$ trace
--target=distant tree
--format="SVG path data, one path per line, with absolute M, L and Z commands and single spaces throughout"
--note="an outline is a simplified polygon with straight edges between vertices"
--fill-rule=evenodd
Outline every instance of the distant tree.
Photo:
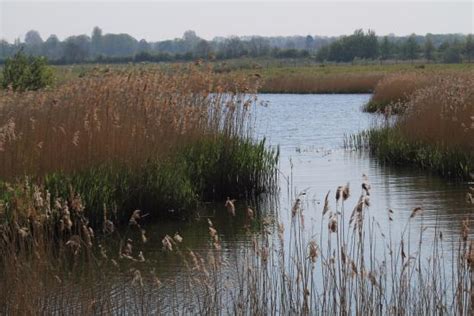
M 324 62 L 324 61 L 328 60 L 329 54 L 329 46 L 323 46 L 317 51 L 316 56 L 316 60 L 320 62 Z
M 459 44 L 460 43 L 454 42 L 449 45 L 449 46 L 444 52 L 443 57 L 443 61 L 446 63 L 459 63 L 462 61 L 461 56 L 461 48 Z
M 85 46 L 80 44 L 75 38 L 68 38 L 65 42 L 63 52 L 63 60 L 69 63 L 77 63 L 82 62 L 86 60 L 88 56 L 88 52 Z
M 43 40 L 40 35 L 38 31 L 34 30 L 31 30 L 27 32 L 25 36 L 25 44 L 29 46 L 38 46 L 42 44 L 43 42 Z
M 11 54 L 12 49 L 12 45 L 11 45 L 5 40 L 0 40 L 0 59 L 5 59 L 5 58 L 10 56 Z
M 389 40 L 388 36 L 384 36 L 384 37 L 381 44 L 380 45 L 380 56 L 382 60 L 386 60 L 390 58 L 391 56 L 391 46 L 392 46 Z
M 43 88 L 51 84 L 53 80 L 52 71 L 47 65 L 46 59 L 43 57 L 26 56 L 21 50 L 12 57 L 6 60 L 4 65 L 2 78 L 0 83 L 3 88 L 10 88 L 15 91 L 36 90 Z
M 378 42 L 376 34 L 373 30 L 368 30 L 367 35 L 363 37 L 363 49 L 362 58 L 373 59 L 377 58 L 379 51 Z
M 184 32 L 182 39 L 184 41 L 185 51 L 188 52 L 192 51 L 197 44 L 201 39 L 196 35 L 195 31 L 189 30 Z
M 431 35 L 429 34 L 427 34 L 425 38 L 425 41 L 423 51 L 424 57 L 429 61 L 433 60 L 434 58 L 434 51 L 435 49 L 433 44 Z
M 405 59 L 412 60 L 416 59 L 418 57 L 418 53 L 419 47 L 416 40 L 416 35 L 412 33 L 405 42 L 402 49 L 403 58 Z
M 151 50 L 151 45 L 144 39 L 142 39 L 138 42 L 137 47 L 137 51 L 140 52 L 147 52 Z
M 194 56 L 198 58 L 200 58 L 207 59 L 211 57 L 212 53 L 212 49 L 210 44 L 206 40 L 202 39 L 197 43 L 195 48 L 194 51 Z
M 466 40 L 464 46 L 464 53 L 469 63 L 472 59 L 474 59 L 474 41 L 473 36 L 474 35 L 470 34 L 466 37 Z
M 227 39 L 224 43 L 223 50 L 223 54 L 225 58 L 235 58 L 240 57 L 246 54 L 247 52 L 244 45 L 238 36 L 232 36 L 231 37 Z
M 270 51 L 270 45 L 269 40 L 260 36 L 253 36 L 247 43 L 248 48 L 250 56 L 255 57 L 268 55 Z
M 53 34 L 54 35 L 50 35 L 43 45 L 43 49 L 44 53 L 49 59 L 54 60 L 59 59 L 62 55 L 61 43 L 57 36 Z
M 37 55 L 41 55 L 43 54 L 42 49 L 43 40 L 40 35 L 38 31 L 32 30 L 31 30 L 26 33 L 25 38 L 25 51 L 30 54 Z
M 95 26 L 93 29 L 91 37 L 91 54 L 95 56 L 101 54 L 102 50 L 102 31 L 99 27 Z
M 314 40 L 312 36 L 311 35 L 307 35 L 305 39 L 305 49 L 308 50 L 313 50 L 314 48 Z
M 101 49 L 101 53 L 107 56 L 116 57 L 120 57 L 133 56 L 136 52 L 138 41 L 130 35 L 126 34 L 106 34 L 102 36 L 101 44 L 102 48 Z

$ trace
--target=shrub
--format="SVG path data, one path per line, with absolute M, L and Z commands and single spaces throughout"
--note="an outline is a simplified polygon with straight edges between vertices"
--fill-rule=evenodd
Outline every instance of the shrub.
M 43 57 L 26 56 L 22 51 L 19 51 L 11 58 L 6 59 L 2 78 L 0 83 L 3 89 L 10 88 L 15 91 L 36 90 L 43 88 L 51 84 L 53 79 L 52 70 L 47 65 L 47 60 Z

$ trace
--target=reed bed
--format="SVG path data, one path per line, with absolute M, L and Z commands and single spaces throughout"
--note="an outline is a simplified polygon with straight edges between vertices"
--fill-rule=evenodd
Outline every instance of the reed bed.
M 368 112 L 384 112 L 386 109 L 394 113 L 399 113 L 403 111 L 406 106 L 406 103 L 414 92 L 433 83 L 433 74 L 430 74 L 421 72 L 409 71 L 411 72 L 406 72 L 391 74 L 386 76 L 376 84 L 373 95 L 368 103 L 364 106 L 364 110 Z
M 165 154 L 177 146 L 210 134 L 223 133 L 227 136 L 246 136 L 246 124 L 253 97 L 244 93 L 251 88 L 250 83 L 234 80 L 239 93 L 226 93 L 230 86 L 220 86 L 221 82 L 215 83 L 210 70 L 201 70 L 196 67 L 176 68 L 172 71 L 158 70 L 136 70 L 107 72 L 77 80 L 52 91 L 25 93 L 5 92 L 1 97 L 0 117 L 2 126 L 0 147 L 2 151 L 0 175 L 3 179 L 10 179 L 20 175 L 42 175 L 55 171 L 73 171 L 86 168 L 108 160 L 120 161 L 132 165 L 137 165 L 149 158 Z
M 207 65 L 186 65 L 182 66 L 90 70 L 86 77 L 64 83 L 56 89 L 37 92 L 17 93 L 5 90 L 0 96 L 0 179 L 3 187 L 16 182 L 22 183 L 25 177 L 45 188 L 55 197 L 66 197 L 71 187 L 78 191 L 88 206 L 89 217 L 92 222 L 101 221 L 104 204 L 115 210 L 118 217 L 125 221 L 128 208 L 143 208 L 155 212 L 157 216 L 188 216 L 198 202 L 235 193 L 235 197 L 261 193 L 274 177 L 278 153 L 267 149 L 263 142 L 257 143 L 252 138 L 252 109 L 255 105 L 255 93 L 258 84 L 246 76 L 233 76 L 232 80 L 220 78 Z
M 180 246 L 183 240 L 179 234 L 163 236 L 161 242 L 163 255 L 173 255 L 180 260 L 185 268 L 184 282 L 161 280 L 151 271 L 146 271 L 142 264 L 148 255 L 140 252 L 140 243 L 147 242 L 145 228 L 142 224 L 142 214 L 138 211 L 131 213 L 129 228 L 122 236 L 111 230 L 110 224 L 104 224 L 104 231 L 118 241 L 117 249 L 100 246 L 84 218 L 80 200 L 73 193 L 68 201 L 56 201 L 54 208 L 49 209 L 44 201 L 48 199 L 47 193 L 33 186 L 24 185 L 22 203 L 16 205 L 16 224 L 2 226 L 1 250 L 4 255 L 0 258 L 2 276 L 0 309 L 4 313 L 85 313 L 188 314 L 299 314 L 324 315 L 328 314 L 421 315 L 448 314 L 471 315 L 473 311 L 474 244 L 470 236 L 470 225 L 468 221 L 460 222 L 459 239 L 449 250 L 444 248 L 443 232 L 436 227 L 425 227 L 418 219 L 423 217 L 423 209 L 416 206 L 398 235 L 391 228 L 385 232 L 370 213 L 370 185 L 367 178 L 361 186 L 359 199 L 353 209 L 345 203 L 351 192 L 348 185 L 338 187 L 333 194 L 328 193 L 320 209 L 313 209 L 305 194 L 298 195 L 289 210 L 291 214 L 291 226 L 285 227 L 274 217 L 258 217 L 251 219 L 261 223 L 259 232 L 251 232 L 252 244 L 233 253 L 223 249 L 218 225 L 208 220 L 209 246 L 205 252 L 186 249 Z M 81 283 L 87 273 L 108 275 L 108 270 L 119 271 L 125 277 L 116 285 L 99 276 L 99 287 L 83 287 Z M 304 220 L 310 212 L 321 212 L 319 235 L 315 235 L 312 226 Z M 50 248 L 49 238 L 59 239 L 60 248 Z M 396 214 L 389 210 L 385 218 L 389 224 Z M 132 232 L 138 233 L 138 240 L 134 239 Z
M 344 74 L 320 75 L 290 74 L 270 77 L 264 80 L 263 84 L 259 91 L 263 93 L 303 93 L 307 94 L 316 93 L 371 93 L 377 84 L 382 78 L 384 74 L 376 73 L 366 73 L 364 74 Z
M 377 128 L 352 138 L 347 146 L 359 148 L 364 147 L 370 149 L 381 160 L 398 164 L 412 163 L 421 167 L 435 170 L 445 176 L 469 179 L 474 173 L 474 74 L 461 76 L 447 75 L 432 77 L 430 85 L 413 92 L 405 103 L 405 113 L 397 118 L 394 124 L 387 124 L 381 128 Z

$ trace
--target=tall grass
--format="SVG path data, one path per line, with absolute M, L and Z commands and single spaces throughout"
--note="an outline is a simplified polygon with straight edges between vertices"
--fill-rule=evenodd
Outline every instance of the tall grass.
M 247 195 L 251 192 L 261 193 L 274 176 L 274 169 L 278 155 L 252 139 L 251 131 L 252 123 L 251 110 L 254 104 L 257 85 L 246 76 L 233 76 L 231 80 L 214 75 L 211 68 L 201 64 L 152 68 L 96 69 L 83 78 L 67 82 L 56 89 L 38 92 L 18 93 L 7 91 L 0 94 L 0 179 L 9 182 L 21 181 L 26 176 L 46 189 L 55 197 L 65 197 L 71 187 L 79 192 L 88 207 L 90 220 L 100 221 L 104 204 L 117 211 L 118 218 L 127 219 L 121 212 L 130 208 L 145 207 L 158 215 L 177 214 L 184 216 L 182 211 L 192 209 L 198 201 L 215 198 L 222 199 L 226 194 Z
M 375 129 L 352 139 L 354 147 L 367 147 L 382 160 L 399 164 L 413 163 L 421 167 L 435 170 L 446 176 L 469 179 L 474 171 L 474 76 L 461 76 L 445 75 L 431 78 L 430 85 L 412 92 L 405 104 L 405 113 L 397 118 L 395 123 L 380 129 Z
M 432 74 L 429 74 L 421 72 L 409 71 L 411 72 L 398 73 L 387 75 L 375 85 L 374 92 L 369 102 L 364 106 L 364 110 L 368 112 L 378 112 L 376 111 L 384 112 L 387 107 L 390 107 L 390 111 L 394 113 L 399 113 L 403 111 L 406 105 L 405 104 L 408 100 L 413 92 L 431 84 L 432 80 Z
M 368 93 L 372 92 L 377 83 L 383 76 L 382 74 L 374 73 L 367 73 L 365 74 L 353 74 L 319 75 L 318 76 L 312 75 L 289 74 L 282 76 L 271 77 L 266 79 L 260 89 L 260 92 L 267 93 L 352 93 Z
M 330 314 L 424 315 L 445 314 L 471 315 L 474 307 L 473 283 L 474 251 L 467 221 L 460 223 L 458 240 L 449 251 L 444 248 L 445 243 L 442 231 L 424 226 L 417 219 L 423 216 L 423 210 L 418 207 L 414 208 L 405 226 L 401 229 L 384 231 L 371 215 L 370 204 L 370 184 L 365 180 L 359 200 L 353 209 L 346 205 L 346 199 L 352 193 L 347 186 L 338 187 L 335 194 L 328 194 L 320 209 L 312 209 L 304 194 L 298 196 L 291 208 L 291 226 L 285 227 L 275 218 L 260 218 L 262 230 L 252 235 L 252 245 L 230 252 L 222 247 L 219 226 L 208 220 L 210 246 L 205 253 L 181 247 L 181 235 L 164 236 L 161 242 L 163 255 L 174 255 L 184 266 L 183 281 L 159 280 L 154 273 L 144 270 L 141 264 L 147 256 L 135 249 L 146 240 L 144 227 L 140 226 L 140 212 L 131 214 L 129 230 L 123 235 L 107 230 L 108 234 L 118 240 L 118 250 L 98 246 L 98 240 L 93 238 L 82 213 L 81 201 L 73 193 L 68 201 L 57 201 L 52 209 L 46 208 L 47 193 L 27 184 L 22 191 L 22 202 L 16 205 L 16 224 L 2 225 L 0 269 L 2 274 L 0 307 L 3 313 L 119 313 L 160 314 L 164 313 L 225 314 Z M 313 229 L 305 219 L 310 212 L 321 212 L 319 235 L 314 235 Z M 80 280 L 86 279 L 88 272 L 104 280 L 96 287 L 84 287 Z M 107 276 L 118 273 L 125 275 L 118 285 L 107 281 Z M 50 248 L 49 238 L 58 238 L 60 247 Z M 387 224 L 398 214 L 388 211 L 386 217 Z M 138 232 L 138 240 L 133 237 L 132 231 Z

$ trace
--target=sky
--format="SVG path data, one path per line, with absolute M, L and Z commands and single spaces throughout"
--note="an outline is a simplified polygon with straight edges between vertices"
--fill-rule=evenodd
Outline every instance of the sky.
M 212 1 L 161 1 L 157 0 L 133 1 L 78 1 L 0 0 L 0 37 L 11 42 L 17 38 L 23 40 L 26 32 L 32 29 L 39 31 L 44 40 L 52 33 L 63 39 L 70 35 L 91 34 L 93 27 L 98 26 L 106 33 L 127 33 L 138 39 L 156 41 L 181 37 L 185 30 L 194 30 L 201 38 L 210 39 L 216 36 L 242 35 L 260 35 L 264 36 L 289 35 L 321 35 L 330 36 L 348 34 L 359 28 L 373 30 L 380 35 L 394 34 L 399 35 L 435 33 L 474 33 L 474 7 L 473 0 L 460 2 L 456 1 L 360 1 L 232 1 L 228 0 Z

